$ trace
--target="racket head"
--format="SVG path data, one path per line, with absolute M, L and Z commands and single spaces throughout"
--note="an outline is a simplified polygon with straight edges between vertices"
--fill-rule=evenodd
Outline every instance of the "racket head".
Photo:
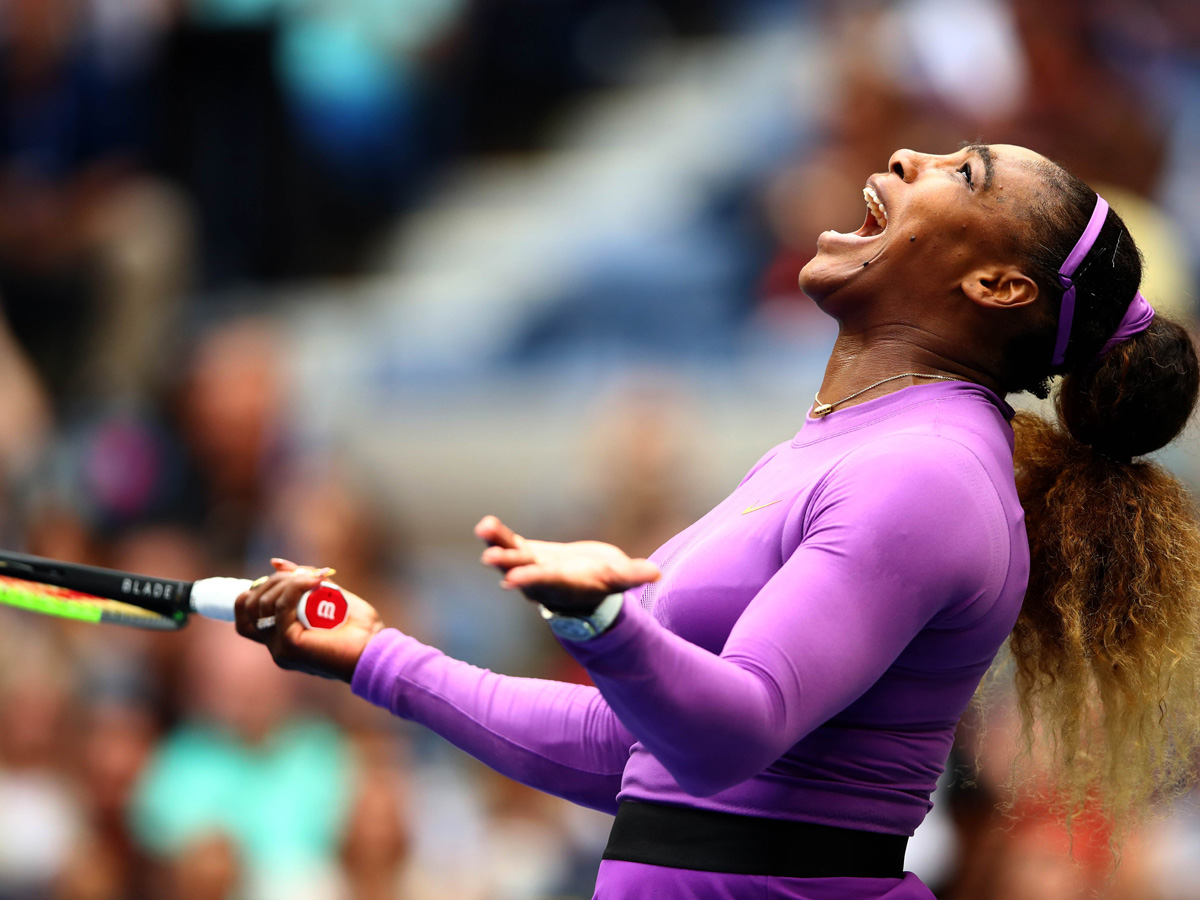
M 110 570 L 0 551 L 0 604 L 54 617 L 101 624 L 113 624 L 152 630 L 176 630 L 183 627 L 188 620 L 190 583 L 151 578 Z
M 180 617 L 170 616 L 127 603 L 61 587 L 0 575 L 0 604 L 54 617 L 100 624 L 113 624 L 152 630 L 168 631 L 180 629 L 186 622 L 186 613 Z

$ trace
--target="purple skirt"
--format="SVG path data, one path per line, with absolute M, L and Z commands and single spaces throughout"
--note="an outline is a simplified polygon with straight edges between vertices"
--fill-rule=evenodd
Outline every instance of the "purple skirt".
M 603 860 L 600 865 L 593 900 L 934 900 L 934 894 L 913 874 L 907 872 L 903 878 L 795 878 L 718 873 L 679 869 L 615 860 Z

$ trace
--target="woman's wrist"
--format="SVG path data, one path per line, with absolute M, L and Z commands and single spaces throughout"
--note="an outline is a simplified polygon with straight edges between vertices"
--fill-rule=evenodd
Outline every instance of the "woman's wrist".
M 385 626 L 381 620 L 376 619 L 366 630 L 366 635 L 359 648 L 357 654 L 347 661 L 348 665 L 342 666 L 340 671 L 336 672 L 335 677 L 349 684 L 353 683 L 355 674 L 370 643 L 384 630 Z
M 574 642 L 591 640 L 607 631 L 617 619 L 623 604 L 623 591 L 607 595 L 592 611 L 586 613 L 578 611 L 562 612 L 549 609 L 545 605 L 539 604 L 541 614 L 557 637 Z

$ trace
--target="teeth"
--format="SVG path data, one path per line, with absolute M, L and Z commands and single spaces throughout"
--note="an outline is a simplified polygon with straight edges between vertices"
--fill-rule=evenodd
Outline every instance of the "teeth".
M 874 189 L 869 185 L 863 188 L 863 194 L 869 210 L 874 217 L 877 223 L 881 229 L 886 229 L 888 220 L 886 208 Z

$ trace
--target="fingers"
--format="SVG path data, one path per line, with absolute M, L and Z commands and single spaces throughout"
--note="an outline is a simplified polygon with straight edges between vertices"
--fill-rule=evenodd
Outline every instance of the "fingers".
M 616 580 L 611 574 L 603 572 L 573 572 L 550 566 L 534 564 L 514 568 L 508 571 L 501 583 L 501 587 L 506 590 L 519 589 L 525 592 L 527 597 L 532 600 L 541 600 L 534 592 L 542 590 L 577 592 L 581 594 L 610 593 L 621 588 L 614 586 Z
M 643 558 L 637 558 L 629 560 L 629 567 L 625 574 L 630 583 L 626 589 L 642 584 L 658 581 L 661 577 L 661 570 L 654 564 Z
M 564 590 L 611 593 L 626 590 L 650 582 L 659 580 L 661 573 L 657 566 L 644 559 L 626 559 L 623 563 L 584 568 L 572 568 L 534 563 L 516 564 L 507 570 L 502 585 L 505 589 L 543 587 Z
M 535 561 L 535 554 L 528 548 L 508 549 L 497 546 L 493 546 L 484 550 L 481 556 L 481 561 L 485 564 L 495 566 L 504 572 L 516 566 L 529 565 Z
M 259 638 L 254 632 L 252 621 L 253 612 L 248 609 L 247 603 L 254 594 L 254 589 L 242 592 L 236 599 L 234 604 L 235 624 L 235 629 L 242 637 L 259 642 Z
M 594 584 L 589 587 L 582 584 L 577 580 L 566 580 L 558 574 L 536 566 L 527 566 L 512 570 L 501 580 L 500 586 L 504 591 L 520 590 L 529 601 L 545 603 L 546 596 L 567 592 L 573 592 L 581 594 L 592 594 L 602 590 Z
M 277 579 L 288 576 L 278 573 L 274 575 L 256 580 L 247 591 L 243 592 L 236 600 L 234 608 L 236 629 L 240 635 L 260 643 L 267 643 L 267 635 L 264 630 L 258 628 L 257 623 L 268 614 L 263 612 L 263 597 L 266 592 Z
M 272 566 L 279 572 L 289 572 L 295 570 L 299 566 L 289 560 L 281 558 L 272 558 L 271 561 Z
M 328 573 L 327 569 L 319 570 L 303 567 L 284 573 L 265 590 L 261 602 L 261 612 L 263 616 L 275 618 L 275 633 L 284 634 L 298 619 L 297 607 L 304 593 L 316 587 Z
M 268 646 L 277 663 L 287 669 L 291 650 L 290 642 L 284 637 L 292 626 L 298 623 L 297 607 L 303 594 L 321 582 L 332 570 L 301 567 L 290 564 L 291 568 L 278 570 L 275 574 L 255 582 L 250 589 L 239 596 L 235 602 L 235 619 L 237 632 L 242 636 Z
M 485 517 L 475 526 L 475 534 L 489 545 L 482 553 L 481 560 L 482 564 L 494 566 L 507 576 L 501 582 L 501 586 L 510 589 L 515 586 L 508 582 L 507 574 L 516 567 L 532 565 L 536 560 L 535 542 L 530 542 L 513 532 L 496 517 L 490 515 Z
M 525 541 L 506 526 L 494 514 L 484 517 L 475 527 L 475 534 L 491 546 L 495 546 L 507 549 L 519 549 Z

